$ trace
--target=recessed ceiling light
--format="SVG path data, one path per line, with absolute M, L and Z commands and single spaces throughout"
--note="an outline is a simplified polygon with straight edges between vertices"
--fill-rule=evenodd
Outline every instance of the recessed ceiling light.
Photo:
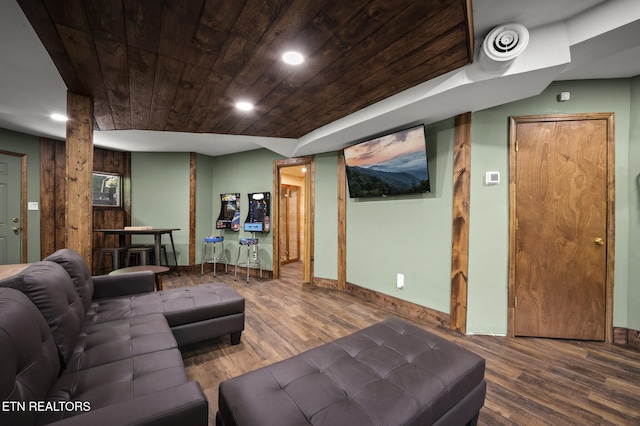
M 285 52 L 282 56 L 283 61 L 288 64 L 293 65 L 297 65 L 301 64 L 304 60 L 304 58 L 302 54 L 298 52 L 294 51 L 287 51 L 289 52 Z
M 250 103 L 245 101 L 241 101 L 236 103 L 236 108 L 243 111 L 249 111 L 253 109 L 253 104 Z
M 50 118 L 55 121 L 66 122 L 68 119 L 69 118 L 65 115 L 55 113 L 50 115 Z

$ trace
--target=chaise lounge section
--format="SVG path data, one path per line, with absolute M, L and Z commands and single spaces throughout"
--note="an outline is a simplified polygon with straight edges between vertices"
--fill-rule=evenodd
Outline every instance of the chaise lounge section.
M 212 283 L 189 287 L 177 288 L 154 292 L 155 284 L 152 272 L 141 272 L 112 276 L 92 276 L 84 259 L 72 249 L 62 249 L 43 259 L 59 264 L 66 270 L 83 302 L 88 322 L 95 324 L 107 321 L 130 318 L 155 313 L 164 315 L 180 347 L 231 334 L 231 344 L 239 344 L 244 327 L 245 313 L 245 299 L 231 287 L 223 283 Z

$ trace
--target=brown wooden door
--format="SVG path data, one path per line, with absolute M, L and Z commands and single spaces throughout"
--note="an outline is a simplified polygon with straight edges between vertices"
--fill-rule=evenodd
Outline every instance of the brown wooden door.
M 300 257 L 300 234 L 299 230 L 300 192 L 300 187 L 297 186 L 281 184 L 280 225 L 280 260 L 282 265 L 299 261 Z
M 514 169 L 515 203 L 514 261 L 514 319 L 515 335 L 592 340 L 605 340 L 607 262 L 608 228 L 608 147 L 609 123 L 607 119 L 569 119 L 528 122 L 517 122 L 515 132 L 517 144 Z

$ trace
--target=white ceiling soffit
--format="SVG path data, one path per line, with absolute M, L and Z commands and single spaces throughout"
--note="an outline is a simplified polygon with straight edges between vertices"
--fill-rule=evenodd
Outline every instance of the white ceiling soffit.
M 571 45 L 571 54 L 574 59 L 565 69 L 556 80 L 568 80 L 598 78 L 627 78 L 640 75 L 640 47 L 637 42 L 640 37 L 640 19 L 581 42 Z M 594 74 L 594 69 L 599 70 Z
M 543 91 L 566 66 L 570 61 L 570 52 L 565 25 L 561 23 L 529 31 L 529 45 L 508 67 L 495 70 L 486 70 L 479 60 L 461 69 L 442 76 L 405 91 L 312 132 L 302 137 L 294 153 L 296 156 L 314 153 L 316 144 L 333 151 L 340 149 L 364 137 L 369 137 L 396 127 L 405 127 L 419 122 L 429 124 L 467 112 L 484 109 L 533 96 Z M 482 49 L 480 40 L 476 49 L 476 59 Z
M 134 147 L 136 152 L 194 152 L 212 156 L 218 156 L 264 148 L 268 149 L 286 157 L 291 153 L 297 141 L 296 139 L 260 137 L 251 136 L 198 133 L 188 133 L 157 131 L 125 130 L 116 130 L 114 131 L 100 131 L 94 132 L 94 145 L 111 149 L 127 151 Z M 164 147 L 160 151 L 158 147 Z
M 640 2 L 636 0 L 618 0 L 616 1 L 607 1 L 578 15 L 567 22 L 567 27 L 572 56 L 573 60 L 557 79 L 561 80 L 600 78 L 629 78 L 640 74 L 640 47 L 638 43 L 640 36 Z

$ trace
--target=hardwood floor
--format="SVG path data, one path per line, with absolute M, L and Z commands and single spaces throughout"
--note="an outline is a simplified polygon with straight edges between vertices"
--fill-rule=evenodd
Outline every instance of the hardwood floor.
M 486 358 L 487 397 L 479 418 L 479 425 L 640 425 L 640 352 L 631 348 L 603 343 L 530 338 L 511 338 L 494 336 L 460 335 L 443 328 L 405 318 L 409 321 L 457 343 Z M 252 277 L 248 284 L 239 275 L 236 283 L 232 274 L 218 273 L 214 279 L 212 274 L 182 273 L 180 277 L 173 275 L 164 277 L 165 289 L 220 280 L 232 286 L 246 298 L 246 321 L 241 344 L 230 346 L 229 336 L 182 350 L 189 378 L 199 381 L 209 401 L 210 426 L 215 424 L 219 383 L 224 380 L 292 356 L 396 315 L 373 304 L 361 301 L 348 294 L 302 284 L 300 264 L 283 266 L 281 279 L 261 281 Z

